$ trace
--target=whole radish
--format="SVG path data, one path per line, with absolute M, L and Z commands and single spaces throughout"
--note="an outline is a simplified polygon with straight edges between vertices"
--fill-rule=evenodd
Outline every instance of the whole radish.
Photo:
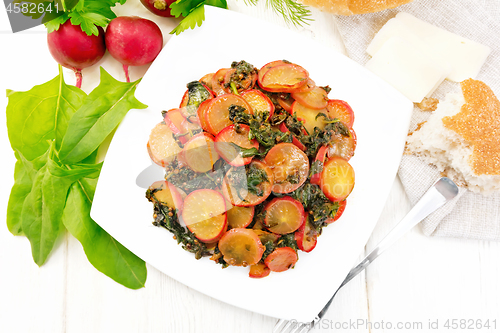
M 68 20 L 60 26 L 58 30 L 52 32 L 47 35 L 48 48 L 51 54 L 56 61 L 63 66 L 74 70 L 77 79 L 76 83 L 76 87 L 81 88 L 82 80 L 82 75 L 81 70 L 91 66 L 98 62 L 104 56 L 106 48 L 104 37 L 104 30 L 98 26 L 99 35 L 92 35 L 88 36 L 79 26 L 71 24 L 70 20 Z
M 174 0 L 141 0 L 141 3 L 150 11 L 155 14 L 159 16 L 166 17 L 172 17 L 169 5 L 176 1 Z
M 128 71 L 128 66 L 139 66 L 151 63 L 157 56 L 161 50 L 163 45 L 163 37 L 160 29 L 154 22 L 146 19 L 135 16 L 122 16 L 116 18 L 111 21 L 106 30 L 105 39 L 106 46 L 110 54 L 123 65 L 127 81 L 130 82 Z

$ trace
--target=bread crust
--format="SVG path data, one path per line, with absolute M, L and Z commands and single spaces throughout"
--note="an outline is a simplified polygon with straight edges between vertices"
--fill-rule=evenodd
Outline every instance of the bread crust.
M 347 16 L 355 14 L 362 14 L 376 12 L 396 7 L 412 1 L 413 0 L 298 0 L 303 4 L 318 8 L 323 11 L 330 12 L 334 14 Z

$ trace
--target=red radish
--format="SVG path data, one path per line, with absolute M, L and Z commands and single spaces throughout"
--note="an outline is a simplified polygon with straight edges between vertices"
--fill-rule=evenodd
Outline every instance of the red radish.
M 233 105 L 241 106 L 245 109 L 246 113 L 252 114 L 252 110 L 250 106 L 242 97 L 238 95 L 229 94 L 225 94 L 217 97 L 212 101 L 205 112 L 205 119 L 210 133 L 217 135 L 221 131 L 228 126 L 232 125 L 233 123 L 229 118 L 229 107 Z
M 265 163 L 271 168 L 274 178 L 274 184 L 271 190 L 278 193 L 288 193 L 294 191 L 304 183 L 307 179 L 309 171 L 309 159 L 305 153 L 292 143 L 280 143 L 272 148 L 265 157 Z
M 295 233 L 295 239 L 300 250 L 307 252 L 311 252 L 315 247 L 317 243 L 318 232 L 312 226 L 309 221 L 306 212 L 304 222 L 300 227 Z
M 289 247 L 279 247 L 281 248 L 276 248 L 273 252 L 266 257 L 265 262 L 266 266 L 273 272 L 280 272 L 288 270 L 289 268 L 293 268 L 298 259 L 297 253 L 293 249 Z
M 271 169 L 263 162 L 255 159 L 250 163 L 249 168 L 254 167 L 258 169 L 263 170 L 266 174 L 268 181 L 263 181 L 255 187 L 261 192 L 262 195 L 258 195 L 250 192 L 247 188 L 241 188 L 239 184 L 234 184 L 231 179 L 235 176 L 239 178 L 239 173 L 244 172 L 245 168 L 231 168 L 226 174 L 223 181 L 223 194 L 234 206 L 245 207 L 254 206 L 264 201 L 271 194 L 274 178 Z
M 355 177 L 354 170 L 350 164 L 344 159 L 340 157 L 332 157 L 325 164 L 321 175 L 320 186 L 326 197 L 332 201 L 341 201 L 348 197 L 352 191 L 355 183 Z
M 251 107 L 254 112 L 256 111 L 269 112 L 269 118 L 273 116 L 275 107 L 271 100 L 260 91 L 253 89 L 251 90 L 244 91 L 241 95 L 248 103 Z
M 306 83 L 302 86 L 296 89 L 291 90 L 290 93 L 302 93 L 310 91 L 316 87 L 316 86 L 315 82 L 311 79 L 309 78 Z
M 340 134 L 335 134 L 330 142 L 327 154 L 328 157 L 339 156 L 343 158 L 348 161 L 354 154 L 356 147 L 357 143 L 357 139 L 355 131 L 351 128 L 349 129 L 350 135 L 348 136 L 344 136 Z
M 203 173 L 211 170 L 216 161 L 219 159 L 219 155 L 215 149 L 213 136 L 207 133 L 203 132 L 191 138 L 184 146 L 178 158 L 188 165 L 193 171 Z
M 329 117 L 333 119 L 336 118 L 343 122 L 347 126 L 350 128 L 353 126 L 354 118 L 354 113 L 352 109 L 348 103 L 342 100 L 329 100 L 328 102 L 327 109 Z
M 249 207 L 239 207 L 235 206 L 227 211 L 228 223 L 228 228 L 244 228 L 248 226 L 252 221 L 254 214 L 255 209 L 253 206 Z
M 325 90 L 321 88 L 316 86 L 311 91 L 292 93 L 291 96 L 301 104 L 309 108 L 319 110 L 326 108 L 328 103 L 328 96 Z
M 300 202 L 288 196 L 279 198 L 275 198 L 268 203 L 265 207 L 265 216 L 264 223 L 268 230 L 277 234 L 286 234 L 296 231 L 304 222 L 304 216 L 305 214 L 303 206 Z
M 214 99 L 209 99 L 207 100 L 206 100 L 200 104 L 197 110 L 197 119 L 203 130 L 207 132 L 209 131 L 208 125 L 206 121 L 206 116 L 205 114 L 208 107 L 213 100 Z
M 324 222 L 329 224 L 334 222 L 338 220 L 341 217 L 345 210 L 346 206 L 346 201 L 345 199 L 339 202 L 339 206 L 336 213 L 334 218 L 329 218 Z
M 231 144 L 231 142 L 244 149 L 254 148 L 259 149 L 259 142 L 255 139 L 249 140 L 250 128 L 248 125 L 241 124 L 235 125 L 233 124 L 223 129 L 215 138 L 215 148 L 222 158 L 231 165 L 236 166 L 241 166 L 249 164 L 252 160 L 253 157 L 247 157 L 245 158 L 241 157 L 241 150 Z
M 208 189 L 200 189 L 192 192 L 185 198 L 182 213 L 182 217 L 187 227 L 200 241 L 208 243 L 212 242 L 220 238 L 224 233 L 227 228 L 227 220 L 225 200 L 221 194 L 216 191 Z
M 266 248 L 262 244 L 259 238 L 253 230 L 242 228 L 234 228 L 225 233 L 219 241 L 219 248 L 224 257 L 223 258 L 229 265 L 238 266 L 249 266 L 257 264 L 260 260 Z
M 286 64 L 270 68 L 259 83 L 262 89 L 273 92 L 287 92 L 294 91 L 298 88 L 302 87 L 307 83 L 309 76 L 308 72 L 300 66 L 293 64 Z
M 141 66 L 151 63 L 157 56 L 161 50 L 163 45 L 163 37 L 160 28 L 152 21 L 135 16 L 121 16 L 112 20 L 109 24 L 106 31 L 105 38 L 106 46 L 110 54 L 123 65 L 127 81 L 130 82 L 128 71 L 128 66 Z
M 319 161 L 322 163 L 326 162 L 325 161 L 326 155 L 328 148 L 325 146 L 321 146 L 318 150 L 317 154 L 315 158 L 315 161 Z M 321 172 L 319 172 L 311 176 L 310 183 L 312 184 L 319 185 L 320 183 L 321 176 Z
M 180 211 L 182 210 L 183 202 L 182 196 L 176 187 L 172 184 L 166 181 L 155 181 L 149 188 L 149 190 L 154 190 L 153 198 L 163 204 L 173 209 Z
M 264 76 L 268 71 L 269 69 L 282 65 L 284 65 L 290 63 L 282 60 L 278 60 L 269 63 L 265 65 L 259 70 L 258 75 L 258 81 L 259 83 L 262 82 Z
M 170 5 L 176 0 L 141 0 L 141 3 L 151 12 L 159 16 L 166 17 L 173 17 L 171 14 L 170 9 Z
M 82 75 L 81 70 L 95 64 L 104 56 L 106 48 L 104 37 L 104 32 L 102 28 L 98 26 L 98 35 L 92 35 L 88 36 L 85 32 L 83 32 L 80 26 L 71 24 L 70 20 L 68 20 L 60 26 L 58 30 L 52 32 L 47 35 L 48 48 L 51 54 L 56 61 L 63 66 L 74 70 L 76 77 L 76 87 L 81 88 L 82 80 Z
M 189 90 L 186 90 L 182 98 L 181 102 L 179 106 L 179 108 L 186 107 L 189 99 Z
M 163 122 L 158 124 L 152 129 L 147 146 L 149 154 L 154 163 L 164 167 L 173 161 L 176 155 L 182 151 L 173 137 L 173 133 L 170 127 Z
M 310 108 L 303 105 L 296 100 L 292 105 L 292 114 L 296 114 L 298 119 L 304 121 L 304 126 L 309 133 L 313 133 L 315 126 L 322 130 L 326 126 L 325 117 L 320 117 L 316 118 L 320 112 L 327 115 L 327 110 L 326 108 L 319 110 Z
M 223 87 L 224 78 L 226 73 L 231 69 L 229 68 L 223 68 L 221 69 L 220 69 L 212 76 L 211 81 L 212 89 L 214 93 L 218 96 L 225 94 L 226 94 L 226 92 Z
M 270 269 L 263 263 L 257 263 L 257 264 L 250 266 L 249 277 L 254 278 L 262 278 L 268 276 L 270 273 Z
M 286 111 L 291 114 L 292 114 L 292 105 L 295 100 L 289 95 L 286 98 L 282 97 L 278 97 L 277 100 L 279 105 Z
M 211 90 L 212 90 L 212 79 L 215 74 L 216 73 L 211 73 L 204 75 L 199 81 Z

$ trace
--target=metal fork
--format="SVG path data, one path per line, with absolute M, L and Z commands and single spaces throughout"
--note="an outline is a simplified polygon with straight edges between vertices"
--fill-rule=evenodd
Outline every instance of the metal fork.
M 380 242 L 359 264 L 352 268 L 344 280 L 328 302 L 315 318 L 310 323 L 301 323 L 293 320 L 289 321 L 281 319 L 277 322 L 272 333 L 307 333 L 321 320 L 328 309 L 337 293 L 341 288 L 362 271 L 370 264 L 381 254 L 407 232 L 423 219 L 450 200 L 454 198 L 458 193 L 458 187 L 453 181 L 446 177 L 442 177 L 436 181 L 408 213 Z

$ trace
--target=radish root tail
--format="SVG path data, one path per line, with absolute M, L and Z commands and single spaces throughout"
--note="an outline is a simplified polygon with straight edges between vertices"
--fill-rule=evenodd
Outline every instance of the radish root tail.
M 125 71 L 126 82 L 130 82 L 129 72 L 128 67 L 128 65 L 123 65 L 124 73 Z
M 82 74 L 81 70 L 75 70 L 76 82 L 75 86 L 78 88 L 81 88 L 82 82 Z

